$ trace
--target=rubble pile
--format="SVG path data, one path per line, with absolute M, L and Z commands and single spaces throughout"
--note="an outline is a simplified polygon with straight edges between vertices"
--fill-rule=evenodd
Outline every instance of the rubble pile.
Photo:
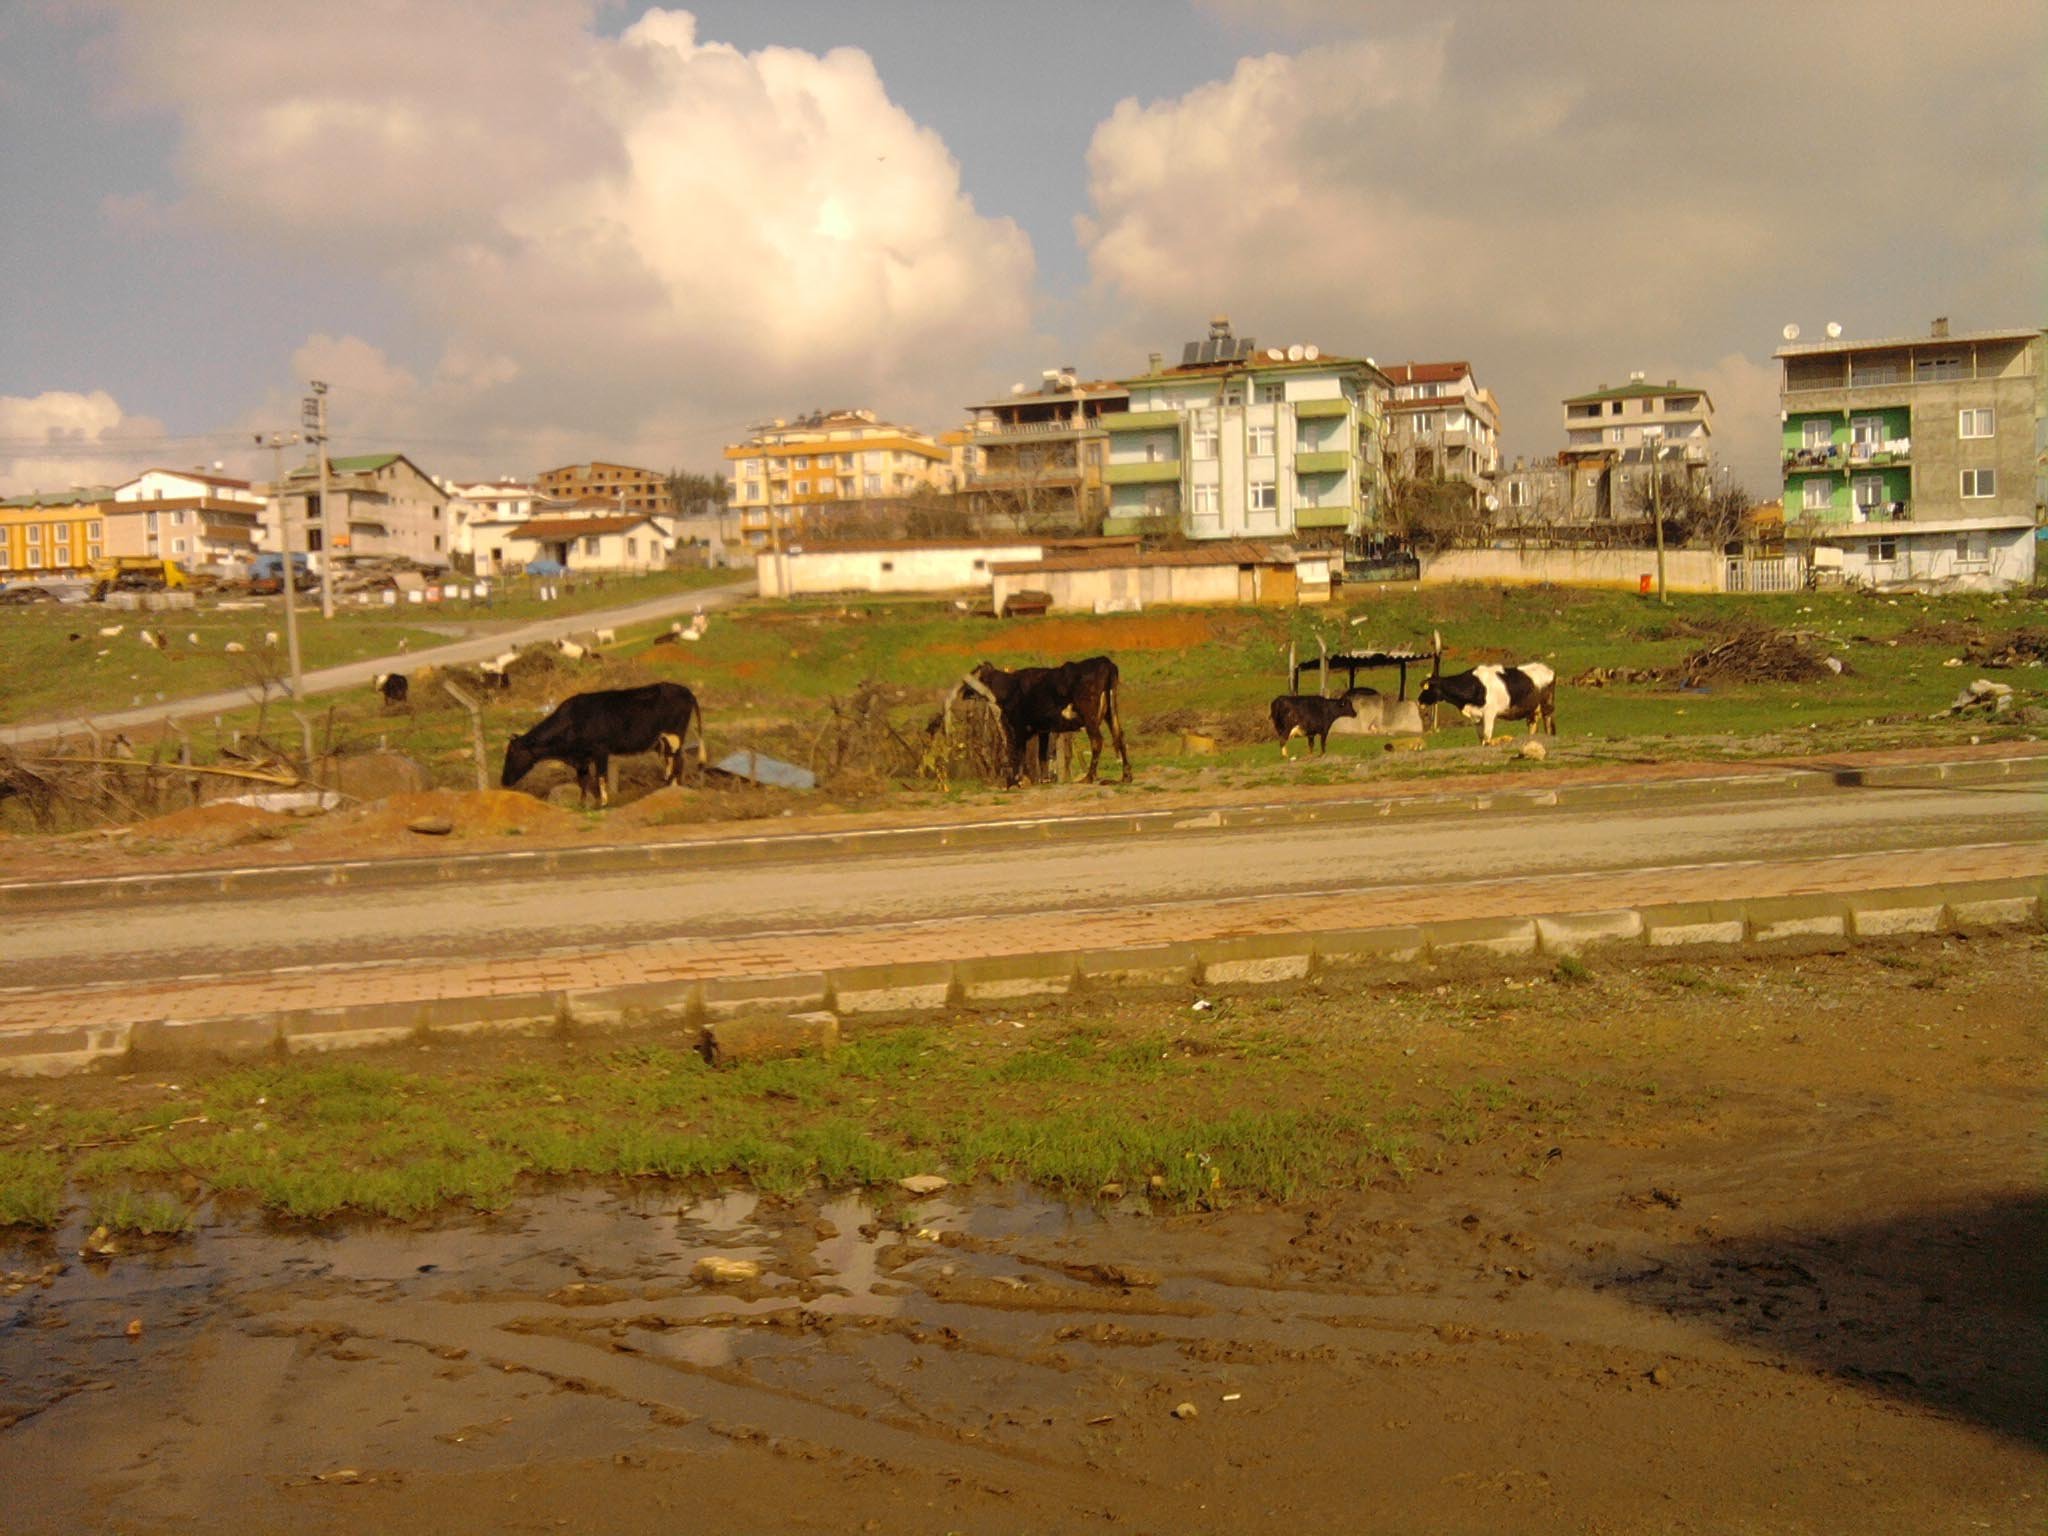
M 1993 668 L 2038 667 L 2048 660 L 2048 630 L 2023 628 L 2002 639 L 1978 637 L 1963 652 L 1963 659 L 1970 664 Z
M 1800 631 L 1785 631 L 1755 624 L 1739 630 L 1725 639 L 1686 656 L 1673 668 L 1662 669 L 1661 677 L 1689 687 L 1711 682 L 1806 682 L 1841 673 L 1844 665 L 1819 646 L 1819 637 Z

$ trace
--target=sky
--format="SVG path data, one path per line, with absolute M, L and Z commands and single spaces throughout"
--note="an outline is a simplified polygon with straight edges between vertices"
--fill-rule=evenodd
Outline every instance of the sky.
M 1537 457 L 1562 446 L 1562 398 L 1642 372 L 1709 390 L 1722 452 L 1754 495 L 1775 496 L 1780 328 L 1868 337 L 2042 324 L 2048 317 L 2048 8 L 2034 0 L 1659 3 L 1580 0 L 1049 0 L 1003 8 L 957 0 L 703 0 L 692 8 L 571 0 L 0 0 L 0 494 L 117 481 L 150 464 L 270 474 L 254 434 L 296 428 L 307 380 L 327 381 L 334 453 L 404 451 L 431 474 L 514 477 L 589 458 L 708 471 L 755 421 L 850 406 L 936 433 L 1052 366 L 1129 377 L 1228 314 L 1239 335 L 1389 361 L 1465 359 L 1501 402 L 1507 452 Z

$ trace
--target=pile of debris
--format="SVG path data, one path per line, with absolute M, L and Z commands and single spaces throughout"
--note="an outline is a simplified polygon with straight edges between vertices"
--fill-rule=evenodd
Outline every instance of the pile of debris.
M 1963 659 L 1970 664 L 1992 668 L 2037 667 L 2048 661 L 2048 631 L 2023 627 L 2004 639 L 1976 638 L 1963 651 Z
M 1649 683 L 1661 680 L 1662 675 L 1657 669 L 1643 668 L 1593 666 L 1571 679 L 1572 686 L 1579 688 L 1600 688 L 1615 683 Z
M 1929 717 L 1935 720 L 1977 712 L 1996 716 L 2008 713 L 2014 705 L 2014 691 L 2009 685 L 1978 679 L 1966 686 L 1947 709 L 1936 712 Z
M 1688 688 L 1711 682 L 1805 682 L 1840 674 L 1846 669 L 1842 660 L 1827 653 L 1822 638 L 1809 632 L 1780 630 L 1752 624 L 1683 658 L 1675 667 L 1662 670 L 1660 677 Z

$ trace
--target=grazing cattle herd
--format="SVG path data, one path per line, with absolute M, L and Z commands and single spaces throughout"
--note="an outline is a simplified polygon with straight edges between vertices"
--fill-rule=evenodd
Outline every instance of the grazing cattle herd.
M 657 752 L 664 784 L 680 783 L 688 760 L 688 739 L 694 724 L 697 762 L 706 763 L 701 707 L 689 688 L 669 682 L 573 694 L 534 727 L 509 739 L 500 782 L 511 789 L 540 761 L 557 760 L 572 768 L 583 803 L 608 804 L 610 758 Z M 1048 765 L 1055 738 L 1085 731 L 1092 748 L 1084 780 L 1097 783 L 1105 731 L 1120 757 L 1125 783 L 1133 776 L 1118 705 L 1119 669 L 1109 656 L 1100 655 L 1050 666 L 1006 669 L 982 661 L 950 689 L 943 718 L 950 733 L 952 706 L 979 698 L 992 707 L 1001 729 L 1006 787 L 1024 780 L 1029 755 Z M 1492 743 L 1497 723 L 1529 721 L 1531 738 L 1541 730 L 1556 735 L 1554 670 L 1539 661 L 1518 665 L 1484 664 L 1457 674 L 1432 674 L 1416 695 L 1420 707 L 1451 706 L 1477 725 L 1480 743 Z M 1422 728 L 1414 706 L 1388 699 L 1371 687 L 1354 686 L 1337 697 L 1292 693 L 1274 697 L 1267 711 L 1284 759 L 1297 736 L 1308 742 L 1308 755 L 1326 754 L 1332 730 L 1361 734 Z M 406 675 L 393 672 L 374 679 L 388 709 L 408 704 Z M 1389 726 L 1397 706 L 1411 724 Z

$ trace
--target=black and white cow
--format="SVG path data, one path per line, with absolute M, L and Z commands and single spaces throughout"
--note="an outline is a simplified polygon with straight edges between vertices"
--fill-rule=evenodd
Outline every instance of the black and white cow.
M 1447 703 L 1457 707 L 1466 719 L 1478 722 L 1481 743 L 1491 743 L 1495 722 L 1529 720 L 1532 738 L 1541 727 L 1556 735 L 1554 706 L 1555 674 L 1546 664 L 1531 662 L 1518 667 L 1488 664 L 1461 673 L 1430 678 L 1416 696 L 1422 706 Z
M 387 709 L 409 705 L 409 682 L 406 674 L 399 672 L 377 674 L 372 684 L 380 694 Z
M 703 750 L 702 715 L 692 691 L 678 684 L 665 682 L 635 688 L 595 691 L 573 695 L 531 730 L 510 738 L 500 783 L 510 789 L 539 761 L 551 759 L 567 763 L 575 770 L 581 798 L 607 804 L 609 756 L 655 751 L 661 755 L 664 783 L 679 783 L 684 762 L 684 744 L 694 717 L 697 725 L 700 758 Z
M 1268 712 L 1284 758 L 1292 741 L 1297 734 L 1308 740 L 1312 752 L 1327 752 L 1327 737 L 1332 727 L 1341 720 L 1356 718 L 1358 704 L 1362 699 L 1379 697 L 1376 690 L 1360 686 L 1337 698 L 1309 695 L 1286 695 L 1275 697 Z

